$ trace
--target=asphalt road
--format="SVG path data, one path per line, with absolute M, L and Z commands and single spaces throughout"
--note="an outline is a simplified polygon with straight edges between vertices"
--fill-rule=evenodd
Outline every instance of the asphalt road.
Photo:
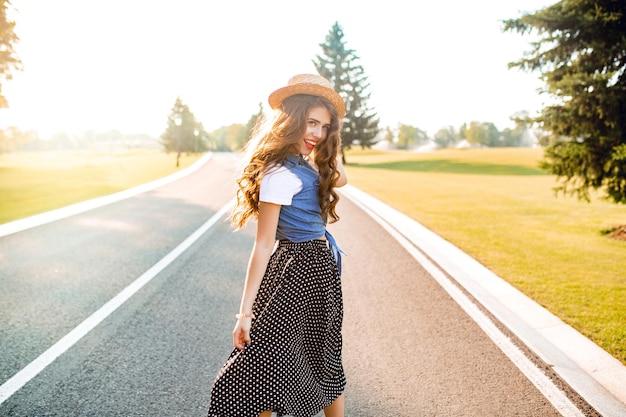
M 231 350 L 231 332 L 241 293 L 247 260 L 253 241 L 253 225 L 235 234 L 222 216 L 175 258 L 167 255 L 223 208 L 233 198 L 236 161 L 231 154 L 215 154 L 203 168 L 179 181 L 104 207 L 0 238 L 0 383 L 5 385 L 12 378 L 160 261 L 161 267 L 127 299 L 39 371 L 25 378 L 19 388 L 0 404 L 0 416 L 203 416 L 207 410 L 211 382 Z M 355 417 L 408 416 L 557 416 L 561 414 L 404 248 L 350 200 L 343 198 L 339 207 L 341 221 L 328 227 L 348 255 L 344 259 L 344 364 L 348 381 L 346 393 L 346 415 Z

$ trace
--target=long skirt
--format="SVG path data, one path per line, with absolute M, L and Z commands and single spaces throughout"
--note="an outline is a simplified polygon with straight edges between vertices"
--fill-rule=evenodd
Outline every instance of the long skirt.
M 332 403 L 343 392 L 346 383 L 341 359 L 342 341 L 341 331 L 343 314 L 341 283 L 336 263 L 325 241 L 314 240 L 301 243 L 280 241 L 269 262 L 253 307 L 254 316 L 250 333 L 251 343 L 242 350 L 234 349 L 229 358 L 219 372 L 212 386 L 208 417 L 256 417 L 263 411 L 272 410 L 279 416 L 308 417 L 313 416 Z

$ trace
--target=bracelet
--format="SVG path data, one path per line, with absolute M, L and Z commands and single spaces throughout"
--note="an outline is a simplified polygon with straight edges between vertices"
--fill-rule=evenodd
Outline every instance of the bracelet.
M 239 313 L 234 316 L 238 319 L 238 320 L 244 318 L 249 318 L 254 319 L 255 317 L 253 313 Z

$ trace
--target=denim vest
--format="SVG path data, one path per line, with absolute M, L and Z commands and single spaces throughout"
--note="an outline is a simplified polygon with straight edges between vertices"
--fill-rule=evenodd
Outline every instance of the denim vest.
M 342 251 L 337 245 L 335 240 L 330 233 L 326 231 L 326 219 L 322 218 L 318 195 L 319 181 L 319 174 L 304 158 L 294 155 L 288 157 L 285 163 L 285 167 L 298 177 L 302 184 L 301 190 L 293 196 L 291 205 L 282 205 L 279 216 L 276 239 L 284 239 L 298 243 L 326 237 L 333 255 L 341 275 L 341 255 Z

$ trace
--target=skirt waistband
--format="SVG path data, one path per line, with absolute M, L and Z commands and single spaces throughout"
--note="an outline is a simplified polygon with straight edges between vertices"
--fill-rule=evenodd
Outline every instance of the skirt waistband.
M 325 233 L 325 239 L 316 239 L 298 243 L 285 239 L 281 239 L 277 242 L 279 247 L 290 248 L 300 248 L 308 246 L 309 247 L 330 249 L 332 255 L 336 262 L 340 277 L 342 273 L 342 254 L 345 255 L 342 249 L 337 244 L 333 236 L 327 231 Z
M 305 246 L 310 246 L 328 248 L 328 244 L 327 240 L 318 239 L 301 242 L 295 242 L 285 239 L 279 239 L 278 242 L 279 246 L 284 247 L 291 248 L 295 248 Z

